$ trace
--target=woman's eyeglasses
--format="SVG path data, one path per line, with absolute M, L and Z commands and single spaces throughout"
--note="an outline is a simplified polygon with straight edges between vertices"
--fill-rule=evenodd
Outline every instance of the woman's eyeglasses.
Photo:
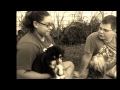
M 54 28 L 54 24 L 52 23 L 45 24 L 40 22 L 39 23 L 47 27 L 48 28 L 52 27 L 52 30 Z

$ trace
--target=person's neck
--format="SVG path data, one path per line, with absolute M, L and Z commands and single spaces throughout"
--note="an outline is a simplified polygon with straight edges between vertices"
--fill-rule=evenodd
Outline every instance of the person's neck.
M 44 37 L 40 40 L 44 42 L 45 38 L 46 37 Z
M 108 39 L 110 40 L 104 40 L 105 43 L 110 43 L 112 39 Z
M 40 40 L 43 41 L 45 40 L 45 37 L 41 35 L 36 32 L 35 33 Z
M 111 35 L 113 36 L 108 39 L 109 40 L 104 40 L 105 43 L 110 43 L 112 40 L 114 35 Z

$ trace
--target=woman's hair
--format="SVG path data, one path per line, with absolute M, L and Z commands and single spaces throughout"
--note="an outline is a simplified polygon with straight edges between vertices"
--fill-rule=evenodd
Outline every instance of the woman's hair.
M 111 27 L 114 31 L 116 28 L 116 16 L 111 15 L 107 15 L 109 16 L 104 17 L 102 21 L 103 24 L 111 24 Z
M 22 26 L 23 27 L 28 30 L 32 32 L 34 31 L 33 21 L 35 21 L 39 22 L 43 20 L 45 16 L 50 16 L 50 14 L 46 11 L 27 11 L 24 18 L 23 17 Z

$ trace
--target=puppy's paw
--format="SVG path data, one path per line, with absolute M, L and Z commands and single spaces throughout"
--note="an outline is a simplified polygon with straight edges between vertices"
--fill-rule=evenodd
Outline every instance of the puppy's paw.
M 55 66 L 58 68 L 58 75 L 60 75 L 60 76 L 64 74 L 63 70 L 63 66 L 59 64 L 60 65 Z

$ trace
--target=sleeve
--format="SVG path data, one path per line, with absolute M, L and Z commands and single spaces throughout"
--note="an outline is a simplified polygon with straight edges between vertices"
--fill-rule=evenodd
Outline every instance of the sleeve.
M 39 50 L 38 47 L 31 43 L 21 43 L 23 44 L 19 44 L 17 47 L 17 69 L 20 69 L 31 70 L 32 63 L 33 61 L 36 57 L 36 55 L 37 55 Z
M 86 40 L 84 51 L 90 54 L 93 54 L 95 47 L 95 41 L 93 37 L 91 36 L 93 35 L 89 35 Z

